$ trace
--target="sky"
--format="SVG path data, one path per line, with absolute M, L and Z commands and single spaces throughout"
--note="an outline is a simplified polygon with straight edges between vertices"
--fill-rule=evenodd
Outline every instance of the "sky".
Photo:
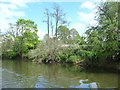
M 94 0 L 0 0 L 0 28 L 1 32 L 5 32 L 7 30 L 9 22 L 10 23 L 15 23 L 19 18 L 28 19 L 29 19 L 35 22 L 38 26 L 38 34 L 41 40 L 42 38 L 43 40 L 43 36 L 48 33 L 47 32 L 46 23 L 43 23 L 44 18 L 45 20 L 44 11 L 46 7 L 52 11 L 52 8 L 55 2 L 57 4 L 60 6 L 64 13 L 66 13 L 65 19 L 69 22 L 70 22 L 69 26 L 67 26 L 71 29 L 74 28 L 78 31 L 81 36 L 84 35 L 85 31 L 86 31 L 88 26 L 91 25 L 96 25 L 97 23 L 97 22 L 94 18 L 96 14 L 97 8 L 97 4 L 98 6 L 99 2 L 95 2 Z

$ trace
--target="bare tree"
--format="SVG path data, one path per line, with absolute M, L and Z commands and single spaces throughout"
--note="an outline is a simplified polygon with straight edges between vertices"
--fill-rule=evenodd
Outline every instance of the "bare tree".
M 58 31 L 58 27 L 63 24 L 67 23 L 64 19 L 63 17 L 65 16 L 65 12 L 64 14 L 63 12 L 59 5 L 55 4 L 54 3 L 53 11 L 51 14 L 50 11 L 46 8 L 44 13 L 46 18 L 43 22 L 45 22 L 47 25 L 48 37 L 50 34 L 50 30 L 51 28 L 52 37 L 53 35 L 53 31 L 55 26 L 55 35 L 57 38 Z
M 52 36 L 53 38 L 53 30 L 54 26 L 52 20 L 52 16 L 50 22 L 50 23 Z
M 48 9 L 46 8 L 44 13 L 47 18 L 47 19 L 42 22 L 46 22 L 47 24 L 48 35 L 49 37 L 49 33 L 50 21 L 50 13 Z
M 53 8 L 54 9 L 54 13 L 53 11 L 52 15 L 55 21 L 55 36 L 57 37 L 58 32 L 58 28 L 59 24 L 63 24 L 67 22 L 63 20 L 63 18 L 65 15 L 61 9 L 59 5 L 55 4 Z

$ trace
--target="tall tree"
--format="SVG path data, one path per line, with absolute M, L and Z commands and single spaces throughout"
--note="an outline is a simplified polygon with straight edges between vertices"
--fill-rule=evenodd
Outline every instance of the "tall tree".
M 54 26 L 52 21 L 52 17 L 51 16 L 50 24 L 51 28 L 51 33 L 53 38 L 53 32 Z
M 66 23 L 65 19 L 64 21 L 63 18 L 65 15 L 59 5 L 55 4 L 53 10 L 54 8 L 54 12 L 52 14 L 54 18 L 55 22 L 55 35 L 57 38 L 58 30 L 58 25 L 59 27 L 61 23 L 62 24 Z
M 105 62 L 111 62 L 115 60 L 119 60 L 120 56 L 120 42 L 119 44 L 120 36 L 119 38 L 120 34 L 118 27 L 118 7 L 119 3 L 115 2 L 102 2 L 98 8 L 98 14 L 97 18 L 98 22 L 98 26 L 95 27 L 93 26 L 90 27 L 88 31 L 87 29 L 87 43 L 92 46 L 90 46 L 89 45 L 88 50 L 90 50 L 92 54 L 91 53 L 93 60 L 95 60 L 100 64 L 101 62 L 101 64 Z
M 48 35 L 49 37 L 49 33 L 50 21 L 50 13 L 48 9 L 46 8 L 44 13 L 47 19 L 42 22 L 46 22 L 47 23 L 47 27 Z
M 120 40 L 120 36 L 119 38 L 120 34 L 120 30 L 118 28 L 118 23 L 119 17 L 118 19 L 119 14 L 118 9 L 119 11 L 119 7 L 118 6 L 120 3 L 116 2 L 104 2 L 106 3 L 102 3 L 99 8 L 99 22 L 100 28 L 104 35 L 103 34 L 104 38 L 103 37 L 104 41 L 103 39 L 104 43 L 104 48 L 106 52 L 110 52 L 109 53 L 105 53 L 106 55 L 106 59 L 109 60 L 116 60 L 119 56 L 120 58 L 120 48 L 119 50 L 120 46 L 119 42 Z

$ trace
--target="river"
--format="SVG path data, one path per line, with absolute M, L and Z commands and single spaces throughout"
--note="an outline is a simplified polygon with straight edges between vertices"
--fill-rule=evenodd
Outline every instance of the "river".
M 118 88 L 119 86 L 119 75 L 116 73 L 109 72 L 102 70 L 96 72 L 88 71 L 83 71 L 79 68 L 75 66 L 63 65 L 57 64 L 51 65 L 53 64 L 36 64 L 31 62 L 10 60 L 3 60 L 2 63 L 2 70 L 0 70 L 1 73 L 2 71 L 2 88 L 75 88 L 80 86 L 80 88 L 88 88 L 88 86 L 92 83 L 96 84 L 99 88 Z M 88 80 L 81 85 L 80 81 L 83 80 Z

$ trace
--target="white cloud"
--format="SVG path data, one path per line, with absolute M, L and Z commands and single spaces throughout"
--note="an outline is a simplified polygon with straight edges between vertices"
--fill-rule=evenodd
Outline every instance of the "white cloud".
M 20 7 L 27 7 L 28 2 L 29 3 L 40 2 L 40 0 L 2 0 L 3 3 L 10 3 Z
M 2 33 L 3 31 L 3 33 L 8 29 L 9 25 L 9 23 L 13 23 L 14 22 L 19 18 L 24 17 L 26 15 L 24 11 L 20 10 L 23 8 L 27 8 L 29 3 L 41 2 L 41 0 L 1 0 L 3 1 L 0 0 L 0 29 Z M 38 26 L 38 33 L 37 33 L 39 37 L 39 39 L 43 39 L 43 38 L 46 33 L 47 32 L 42 31 Z
M 98 24 L 97 23 L 97 21 L 95 19 L 95 13 L 93 12 L 88 13 L 80 12 L 78 13 L 80 21 L 85 24 L 94 25 Z
M 14 19 L 20 18 L 25 16 L 25 12 L 22 11 L 21 8 L 26 7 L 27 7 L 28 2 L 29 3 L 32 3 L 40 1 L 41 0 L 0 0 L 0 26 L 1 32 L 5 32 L 8 27 L 8 24 L 14 21 L 16 20 Z
M 94 14 L 93 13 L 89 13 L 79 12 L 78 14 L 81 21 L 86 21 L 84 22 L 89 21 L 90 21 L 94 19 Z
M 85 8 L 89 9 L 89 12 L 85 11 L 81 10 L 83 11 L 78 12 L 79 20 L 80 23 L 77 23 L 72 26 L 75 28 L 76 28 L 80 35 L 84 35 L 84 34 L 87 29 L 87 28 L 89 25 L 93 25 L 93 26 L 97 25 L 97 21 L 95 20 L 96 10 L 98 9 L 94 8 L 97 6 L 92 2 L 87 2 L 89 1 L 82 3 L 80 7 L 81 8 Z
M 89 25 L 93 25 L 93 26 L 97 25 L 98 22 L 94 19 L 95 15 L 95 13 L 93 12 L 87 13 L 83 12 L 79 12 L 78 15 L 79 15 L 79 19 L 80 23 L 75 23 L 77 24 L 72 25 L 72 28 L 74 28 L 78 31 L 80 35 L 83 35 L 87 29 L 87 28 Z
M 92 2 L 87 2 L 89 1 L 86 2 L 81 4 L 81 8 L 93 9 L 97 6 Z
M 41 28 L 38 27 L 38 31 L 37 35 L 39 36 L 39 39 L 43 39 L 45 34 L 47 33 L 45 31 L 44 33 L 41 29 Z
M 0 14 L 4 16 L 5 18 L 9 18 L 7 17 L 11 18 L 11 16 L 15 15 L 13 13 L 19 12 L 16 10 L 20 10 L 19 9 L 15 4 L 7 3 L 0 3 Z
M 1 32 L 5 32 L 6 31 L 6 27 L 8 27 L 9 22 L 10 21 L 6 19 L 2 19 L 0 16 L 0 28 Z
M 87 25 L 96 25 L 97 24 L 97 20 L 96 22 L 95 18 L 97 10 L 96 6 L 97 4 L 96 2 L 96 4 L 92 2 L 87 2 L 89 1 L 82 3 L 80 7 L 82 8 L 86 8 L 89 9 L 89 12 L 86 12 L 82 11 L 78 12 L 79 18 L 81 22 Z

